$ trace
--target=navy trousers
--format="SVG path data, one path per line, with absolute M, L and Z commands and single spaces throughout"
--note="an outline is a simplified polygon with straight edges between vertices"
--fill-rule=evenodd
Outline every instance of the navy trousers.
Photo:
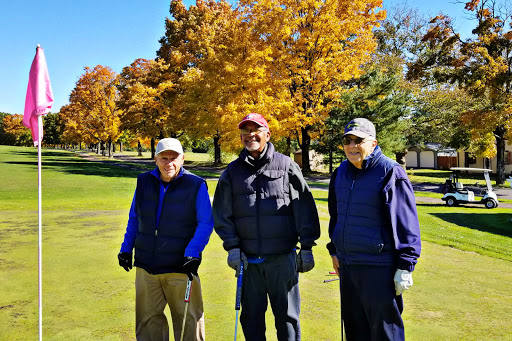
M 298 275 L 296 268 L 295 251 L 288 254 L 268 257 L 261 263 L 249 263 L 248 268 L 244 270 L 243 277 L 241 312 L 240 320 L 246 341 L 266 341 L 265 333 L 266 329 L 265 316 L 269 299 L 275 320 L 275 325 L 277 332 L 277 340 L 282 341 L 300 341 L 300 325 L 299 321 L 300 305 L 300 298 L 298 282 Z
M 403 308 L 402 296 L 396 296 L 393 279 L 396 268 L 385 266 L 379 266 L 345 265 L 340 262 L 341 278 L 340 286 L 342 315 L 344 322 L 347 341 L 380 341 L 388 340 L 401 341 L 405 340 L 403 322 L 401 315 Z

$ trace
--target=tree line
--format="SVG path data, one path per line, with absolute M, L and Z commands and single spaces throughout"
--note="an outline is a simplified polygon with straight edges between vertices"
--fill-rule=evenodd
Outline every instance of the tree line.
M 86 67 L 69 98 L 69 103 L 53 116 L 46 116 L 44 144 L 55 138 L 66 144 L 105 144 L 110 156 L 115 142 L 148 143 L 154 153 L 155 140 L 171 136 L 196 141 L 212 141 L 215 162 L 221 162 L 221 152 L 239 151 L 237 123 L 249 112 L 259 112 L 268 119 L 275 143 L 282 152 L 289 154 L 293 148 L 301 148 L 303 171 L 310 172 L 309 149 L 330 155 L 329 161 L 336 163 L 343 158 L 341 140 L 344 124 L 354 117 L 367 117 L 375 123 L 380 144 L 386 154 L 395 154 L 398 161 L 403 161 L 407 148 L 430 142 L 438 142 L 444 146 L 467 150 L 476 156 L 498 157 L 498 183 L 504 182 L 504 149 L 512 130 L 512 102 L 511 91 L 512 50 L 511 11 L 499 0 L 474 0 L 460 4 L 473 19 L 474 27 L 471 37 L 463 38 L 455 29 L 451 18 L 441 15 L 428 19 L 405 5 L 400 5 L 385 13 L 380 0 L 359 0 L 291 1 L 287 0 L 241 1 L 235 6 L 225 1 L 200 1 L 187 9 L 181 0 L 172 0 L 163 36 L 155 60 L 137 59 L 118 74 L 106 66 Z M 3 114 L 0 143 L 25 143 L 28 135 L 16 126 L 17 116 Z M 48 123 L 55 126 L 54 133 L 48 133 Z

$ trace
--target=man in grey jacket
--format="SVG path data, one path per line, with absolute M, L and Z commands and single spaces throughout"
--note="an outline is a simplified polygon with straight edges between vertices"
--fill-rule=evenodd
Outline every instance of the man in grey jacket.
M 238 159 L 230 163 L 221 176 L 215 192 L 213 207 L 215 230 L 223 241 L 223 246 L 228 252 L 228 265 L 236 271 L 235 276 L 239 275 L 241 266 L 244 266 L 241 322 L 246 340 L 265 340 L 265 314 L 269 299 L 275 319 L 278 340 L 300 340 L 300 325 L 299 321 L 300 301 L 298 282 L 298 272 L 306 272 L 312 269 L 314 265 L 312 249 L 320 235 L 319 218 L 314 200 L 297 164 L 288 157 L 275 151 L 273 144 L 269 142 L 270 134 L 268 123 L 261 115 L 253 113 L 246 116 L 239 124 L 241 142 L 245 146 Z M 300 241 L 300 251 L 296 253 L 295 248 Z

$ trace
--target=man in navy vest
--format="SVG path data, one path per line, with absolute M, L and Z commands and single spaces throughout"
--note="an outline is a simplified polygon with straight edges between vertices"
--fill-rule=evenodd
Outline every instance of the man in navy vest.
M 241 323 L 246 340 L 265 341 L 265 315 L 269 299 L 275 319 L 278 340 L 300 340 L 300 325 L 299 321 L 300 301 L 298 282 L 298 272 L 306 272 L 312 269 L 314 265 L 312 249 L 320 235 L 319 218 L 314 200 L 297 164 L 288 157 L 275 151 L 273 144 L 269 142 L 270 134 L 268 123 L 263 116 L 253 113 L 246 116 L 239 124 L 241 142 L 245 146 L 237 160 L 233 161 L 222 174 L 217 186 L 213 203 L 213 211 L 216 231 L 223 241 L 223 246 L 228 252 L 228 265 L 234 269 L 237 277 L 243 265 L 244 269 L 242 284 Z M 295 248 L 300 241 L 301 249 L 297 255 Z
M 327 247 L 332 257 L 333 267 L 340 278 L 341 308 L 347 340 L 363 340 L 367 341 L 386 340 L 404 340 L 404 327 L 401 315 L 403 308 L 402 293 L 413 285 L 412 274 L 421 250 L 420 232 L 413 189 L 404 169 L 394 161 L 384 155 L 377 144 L 375 127 L 368 119 L 356 118 L 346 125 L 343 138 L 344 150 L 347 158 L 332 174 L 329 188 L 328 203 L 330 217 L 329 228 L 330 242 Z
M 184 301 L 187 278 L 193 281 L 189 306 L 187 312 L 184 335 L 184 340 L 205 340 L 205 335 L 201 287 L 197 271 L 201 261 L 201 254 L 208 242 L 213 229 L 213 217 L 206 182 L 183 168 L 184 154 L 180 141 L 173 138 L 164 138 L 157 144 L 155 162 L 157 166 L 154 170 L 139 175 L 125 235 L 118 258 L 120 266 L 129 271 L 132 267 L 132 251 L 135 247 L 135 257 L 136 277 L 135 281 L 136 297 L 136 340 L 169 340 L 169 327 L 164 311 L 165 306 L 169 305 L 172 317 L 174 336 L 176 340 L 180 339 L 185 307 Z

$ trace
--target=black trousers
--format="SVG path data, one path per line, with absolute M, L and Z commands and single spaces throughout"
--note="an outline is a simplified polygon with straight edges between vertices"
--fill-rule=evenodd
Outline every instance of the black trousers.
M 299 317 L 300 309 L 300 299 L 298 279 L 296 269 L 295 250 L 287 254 L 267 257 L 262 263 L 253 264 L 249 263 L 248 267 L 243 274 L 241 313 L 240 320 L 246 341 L 266 341 L 265 333 L 266 329 L 265 314 L 269 300 L 275 320 L 275 325 L 277 332 L 277 340 L 282 341 L 300 341 L 301 337 Z
M 380 341 L 388 340 L 401 341 L 405 340 L 403 322 L 401 315 L 403 308 L 402 296 L 396 296 L 393 279 L 396 267 L 382 266 L 345 265 L 340 263 L 341 277 L 340 286 L 342 317 L 344 321 L 347 341 Z

